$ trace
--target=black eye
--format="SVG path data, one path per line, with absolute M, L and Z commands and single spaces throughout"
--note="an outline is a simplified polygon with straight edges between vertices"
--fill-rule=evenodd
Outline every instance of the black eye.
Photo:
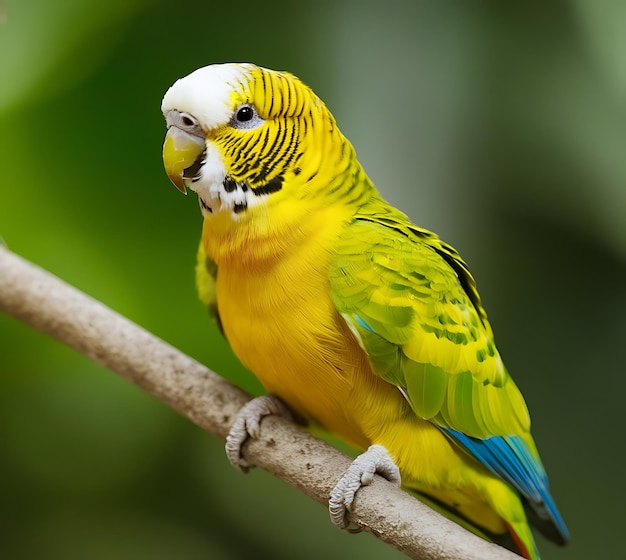
M 243 130 L 249 130 L 254 129 L 262 125 L 265 121 L 259 116 L 255 106 L 249 103 L 245 103 L 238 106 L 235 110 L 229 125 L 236 129 Z
M 236 117 L 239 122 L 247 122 L 251 120 L 254 116 L 254 110 L 249 106 L 243 106 L 236 112 Z

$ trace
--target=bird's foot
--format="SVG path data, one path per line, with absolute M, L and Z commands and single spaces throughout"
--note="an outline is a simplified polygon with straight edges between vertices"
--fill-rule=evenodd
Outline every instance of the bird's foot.
M 399 469 L 390 456 L 386 448 L 380 445 L 372 445 L 363 453 L 356 458 L 331 492 L 329 503 L 329 511 L 332 523 L 340 528 L 353 532 L 357 532 L 361 529 L 350 523 L 348 517 L 356 492 L 363 486 L 370 485 L 376 472 L 399 487 L 401 480 Z
M 290 411 L 279 398 L 271 394 L 267 394 L 253 399 L 241 408 L 234 421 L 226 438 L 226 442 L 225 447 L 227 456 L 232 465 L 238 468 L 246 474 L 252 465 L 241 455 L 241 449 L 246 440 L 250 437 L 255 439 L 258 438 L 260 431 L 260 424 L 264 416 L 275 414 L 291 419 L 292 415 Z

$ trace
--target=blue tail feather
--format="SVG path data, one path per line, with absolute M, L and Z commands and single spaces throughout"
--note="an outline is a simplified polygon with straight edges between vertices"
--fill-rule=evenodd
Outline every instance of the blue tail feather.
M 512 486 L 523 496 L 534 511 L 539 528 L 547 537 L 564 544 L 569 538 L 569 532 L 553 499 L 550 494 L 547 477 L 542 465 L 530 452 L 523 440 L 518 436 L 495 436 L 484 440 L 468 436 L 460 432 L 447 428 L 441 428 L 443 432 L 497 476 Z

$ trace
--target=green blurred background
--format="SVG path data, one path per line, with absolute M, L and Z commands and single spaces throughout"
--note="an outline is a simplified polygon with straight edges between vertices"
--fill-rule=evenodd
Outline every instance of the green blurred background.
M 171 82 L 198 67 L 218 61 L 250 61 L 297 74 L 326 101 L 373 179 L 387 198 L 457 247 L 473 269 L 497 335 L 498 347 L 530 404 L 536 438 L 574 541 L 564 550 L 540 541 L 544 559 L 619 557 L 623 514 L 623 397 L 626 381 L 621 351 L 626 335 L 626 61 L 626 3 L 583 1 L 505 5 L 501 2 L 349 1 L 289 3 L 285 0 L 218 2 L 190 0 L 0 0 L 0 234 L 10 249 L 43 266 L 256 394 L 260 386 L 239 366 L 196 299 L 192 272 L 201 216 L 194 195 L 183 198 L 165 178 L 160 153 L 164 130 L 159 101 Z M 244 477 L 227 464 L 221 443 L 115 375 L 6 316 L 0 314 L 0 558 L 74 559 L 401 558 L 369 535 L 350 536 L 332 528 L 323 508 L 259 470 Z

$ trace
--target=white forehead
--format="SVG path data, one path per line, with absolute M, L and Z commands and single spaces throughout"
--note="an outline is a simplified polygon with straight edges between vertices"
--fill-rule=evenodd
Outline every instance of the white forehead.
M 169 89 L 164 96 L 161 107 L 164 114 L 173 109 L 183 112 L 187 112 L 197 118 L 203 126 L 210 129 L 228 123 L 234 111 L 230 99 L 233 91 L 240 89 L 249 80 L 250 72 L 256 67 L 251 64 L 232 64 L 216 64 L 200 68 L 188 75 L 176 81 Z

